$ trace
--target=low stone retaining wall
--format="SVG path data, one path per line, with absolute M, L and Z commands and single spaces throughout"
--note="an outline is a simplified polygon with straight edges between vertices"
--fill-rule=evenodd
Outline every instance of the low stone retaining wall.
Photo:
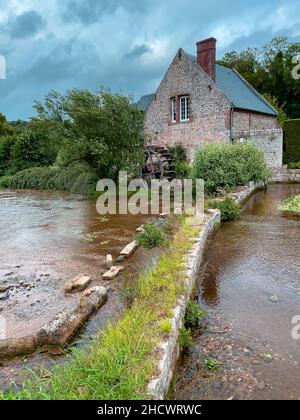
M 290 169 L 286 167 L 288 166 L 285 166 L 277 168 L 272 168 L 272 172 L 273 174 L 271 180 L 271 182 L 278 183 L 299 183 L 300 181 L 300 169 Z
M 158 375 L 152 379 L 147 388 L 148 393 L 152 399 L 163 400 L 168 393 L 173 378 L 180 352 L 178 340 L 179 336 L 179 331 L 183 324 L 187 305 L 190 299 L 195 286 L 200 267 L 203 260 L 204 251 L 209 237 L 221 225 L 221 215 L 219 210 L 213 209 L 209 209 L 204 219 L 199 237 L 195 238 L 191 238 L 195 243 L 187 256 L 185 276 L 186 280 L 186 292 L 180 298 L 177 305 L 174 310 L 174 315 L 171 320 L 172 324 L 172 330 L 167 339 L 160 344 L 160 348 L 161 356 L 158 367 Z M 256 190 L 265 188 L 265 184 L 251 182 L 245 187 L 239 189 L 233 194 L 233 198 L 239 203 L 244 203 Z
M 100 308 L 107 299 L 107 289 L 101 286 L 97 286 L 86 291 L 81 298 L 78 306 L 72 312 L 66 309 L 58 313 L 52 321 L 44 326 L 34 335 L 26 336 L 18 338 L 10 338 L 0 340 L 0 360 L 8 359 L 14 357 L 33 353 L 40 348 L 55 347 L 62 348 L 69 344 L 71 340 L 78 331 L 90 317 L 90 316 Z

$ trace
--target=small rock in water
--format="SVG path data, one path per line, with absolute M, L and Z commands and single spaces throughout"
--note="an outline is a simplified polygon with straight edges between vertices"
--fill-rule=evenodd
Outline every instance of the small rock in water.
M 279 301 L 279 299 L 277 295 L 275 294 L 269 297 L 269 301 L 270 301 L 274 303 L 278 303 Z
M 265 383 L 262 381 L 260 381 L 257 386 L 257 387 L 259 390 L 263 390 L 265 387 Z
M 67 282 L 64 287 L 64 291 L 66 292 L 70 292 L 74 290 L 80 291 L 85 289 L 90 282 L 90 277 L 84 275 L 80 275 Z
M 5 292 L 7 290 L 11 288 L 11 286 L 9 285 L 2 285 L 4 286 L 0 286 L 0 293 Z
M 103 279 L 105 279 L 109 280 L 115 278 L 119 273 L 121 271 L 125 268 L 124 267 L 118 266 L 112 266 L 110 269 L 110 270 L 103 274 Z

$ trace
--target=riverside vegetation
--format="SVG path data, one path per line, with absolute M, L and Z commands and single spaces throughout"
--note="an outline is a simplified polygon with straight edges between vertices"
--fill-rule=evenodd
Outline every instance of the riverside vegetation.
M 44 103 L 36 102 L 34 106 L 38 115 L 28 123 L 23 125 L 10 126 L 3 115 L 0 119 L 0 177 L 0 186 L 17 188 L 58 189 L 74 192 L 84 193 L 88 195 L 94 192 L 97 179 L 106 178 L 116 179 L 119 170 L 126 170 L 136 175 L 141 173 L 143 161 L 143 140 L 141 135 L 143 122 L 143 116 L 133 104 L 131 99 L 119 94 L 113 94 L 107 90 L 103 90 L 93 93 L 87 90 L 80 90 L 74 89 L 61 96 L 58 92 L 50 92 L 46 97 Z
M 184 292 L 184 282 L 183 265 L 185 256 L 192 245 L 190 239 L 199 233 L 199 228 L 190 227 L 189 218 L 181 218 L 178 222 L 178 228 L 173 240 L 162 254 L 157 264 L 151 269 L 139 275 L 136 287 L 136 296 L 131 307 L 126 310 L 122 319 L 115 324 L 108 326 L 86 349 L 72 349 L 68 362 L 55 366 L 53 370 L 39 377 L 32 374 L 31 378 L 26 381 L 22 387 L 5 392 L 0 395 L 0 399 L 105 399 L 109 400 L 118 399 L 137 399 L 148 398 L 147 391 L 147 384 L 155 373 L 159 355 L 155 350 L 156 346 L 163 336 L 170 332 L 170 324 L 169 320 L 173 315 L 173 309 L 176 305 L 179 295 Z M 184 327 L 181 331 L 181 344 L 186 345 L 189 340 L 190 333 Z

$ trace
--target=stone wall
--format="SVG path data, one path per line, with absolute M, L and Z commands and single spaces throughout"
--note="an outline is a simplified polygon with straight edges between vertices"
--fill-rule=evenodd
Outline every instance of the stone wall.
M 288 166 L 284 166 L 281 168 L 274 168 L 272 171 L 272 176 L 271 181 L 277 183 L 283 183 L 281 182 L 288 183 L 300 183 L 300 169 L 290 169 L 286 167 Z
M 235 141 L 250 141 L 256 144 L 259 149 L 263 150 L 266 162 L 269 168 L 274 168 L 282 166 L 283 153 L 283 131 L 280 129 L 271 129 L 267 130 L 265 129 L 263 130 L 258 130 L 242 131 L 235 135 Z
M 269 115 L 261 114 L 253 112 L 239 110 L 235 110 L 233 114 L 232 124 L 233 132 L 238 132 L 248 130 L 257 130 L 274 129 L 278 129 L 278 126 L 276 117 Z
M 188 158 L 192 157 L 197 146 L 214 142 L 227 142 L 229 138 L 229 131 L 230 111 L 231 103 L 217 87 L 210 77 L 202 70 L 196 64 L 184 51 L 180 49 L 173 61 L 159 87 L 146 113 L 145 120 L 145 134 L 153 143 L 165 146 L 171 145 L 180 141 L 187 150 Z M 172 123 L 171 118 L 171 98 L 176 97 L 182 95 L 190 95 L 190 121 L 184 122 Z

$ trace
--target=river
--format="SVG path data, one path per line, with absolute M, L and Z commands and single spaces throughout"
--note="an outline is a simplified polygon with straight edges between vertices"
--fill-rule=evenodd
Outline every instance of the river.
M 300 399 L 300 340 L 292 338 L 292 318 L 296 315 L 300 315 L 300 218 L 282 213 L 276 208 L 280 201 L 290 196 L 300 192 L 300 184 L 270 185 L 267 190 L 255 193 L 247 203 L 240 218 L 234 221 L 224 223 L 211 239 L 206 251 L 205 261 L 200 272 L 197 296 L 199 305 L 207 310 L 207 315 L 199 329 L 193 332 L 193 343 L 182 357 L 174 386 L 174 399 Z M 212 361 L 214 366 L 209 368 Z

